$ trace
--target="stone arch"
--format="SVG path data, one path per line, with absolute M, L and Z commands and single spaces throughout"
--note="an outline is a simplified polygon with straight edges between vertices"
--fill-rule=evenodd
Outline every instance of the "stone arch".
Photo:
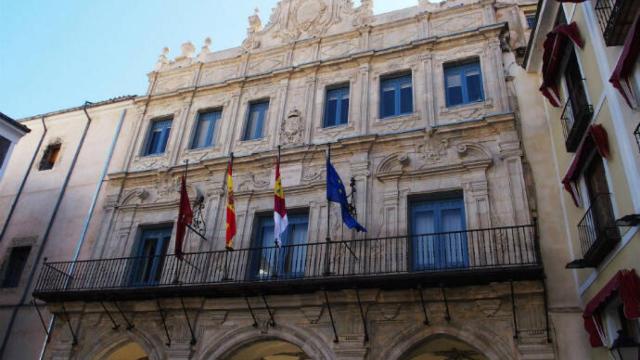
M 141 331 L 136 328 L 129 330 L 116 330 L 110 329 L 98 334 L 94 334 L 90 337 L 84 338 L 79 340 L 79 347 L 72 358 L 75 359 L 89 359 L 102 360 L 106 359 L 120 348 L 131 342 L 133 342 L 140 346 L 145 352 L 150 360 L 159 360 L 164 358 L 162 351 L 166 346 L 162 340 L 146 332 Z
M 217 337 L 217 341 L 206 344 L 193 358 L 199 360 L 222 359 L 244 346 L 256 342 L 268 340 L 281 340 L 286 341 L 301 348 L 309 358 L 324 360 L 336 359 L 336 357 L 331 348 L 328 341 L 319 335 L 299 328 L 278 323 L 276 327 L 269 328 L 267 333 L 251 326 L 244 327 L 226 332 L 223 336 Z
M 496 360 L 514 359 L 514 356 L 511 345 L 504 342 L 500 336 L 488 328 L 480 326 L 476 326 L 472 328 L 468 326 L 457 326 L 452 323 L 447 326 L 432 326 L 416 325 L 398 333 L 388 341 L 382 345 L 382 348 L 373 359 L 378 360 L 401 360 L 401 357 L 409 352 L 416 346 L 426 341 L 435 336 L 444 335 L 463 341 L 476 349 L 489 359 Z
M 384 158 L 376 168 L 375 172 L 376 176 L 379 176 L 389 174 L 402 173 L 403 169 L 408 165 L 410 161 L 408 155 L 404 153 L 394 153 Z

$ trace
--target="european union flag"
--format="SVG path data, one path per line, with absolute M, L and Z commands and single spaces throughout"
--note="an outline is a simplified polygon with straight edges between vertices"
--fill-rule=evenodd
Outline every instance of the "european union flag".
M 358 231 L 366 232 L 367 230 L 357 222 L 349 212 L 349 207 L 345 188 L 337 172 L 328 159 L 327 160 L 327 200 L 339 203 L 341 207 L 342 219 L 344 223 L 348 228 L 353 229 L 355 228 Z

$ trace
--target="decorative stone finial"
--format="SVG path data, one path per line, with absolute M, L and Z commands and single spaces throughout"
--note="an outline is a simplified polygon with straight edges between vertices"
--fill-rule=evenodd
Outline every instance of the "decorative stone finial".
M 160 70 L 163 66 L 169 63 L 167 56 L 169 54 L 170 50 L 168 47 L 164 47 L 161 54 L 159 55 L 155 68 L 156 71 Z
M 254 10 L 254 14 L 248 18 L 249 20 L 249 24 L 248 33 L 252 34 L 253 33 L 260 31 L 262 28 L 262 23 L 259 14 L 259 9 L 256 7 Z
M 204 43 L 198 56 L 198 60 L 204 62 L 206 55 L 210 53 L 211 52 L 209 47 L 211 46 L 212 42 L 211 38 L 209 37 L 208 37 L 204 39 Z
M 186 42 L 181 45 L 181 54 L 179 58 L 191 58 L 195 52 L 195 46 L 190 42 Z

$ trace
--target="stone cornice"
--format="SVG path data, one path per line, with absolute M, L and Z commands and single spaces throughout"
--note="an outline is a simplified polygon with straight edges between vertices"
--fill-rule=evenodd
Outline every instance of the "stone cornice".
M 453 41 L 477 37 L 484 39 L 501 36 L 508 28 L 507 22 L 500 22 L 446 35 L 434 36 L 413 40 L 406 43 L 380 49 L 369 49 L 343 56 L 322 60 L 318 60 L 298 65 L 290 65 L 259 74 L 235 77 L 216 83 L 200 86 L 198 84 L 164 93 L 141 96 L 137 100 L 149 99 L 156 100 L 183 94 L 197 90 L 202 91 L 226 87 L 235 84 L 256 81 L 283 74 L 289 75 L 294 73 L 325 66 L 340 64 L 376 56 L 389 54 L 426 47 L 428 51 L 435 49 L 441 44 L 452 46 Z M 162 75 L 166 76 L 195 70 L 199 64 L 194 64 L 189 67 L 163 72 Z M 277 50 L 268 50 L 274 53 L 280 52 L 285 53 L 289 47 L 284 47 Z M 262 53 L 250 54 L 255 56 Z M 207 67 L 212 65 L 208 62 Z M 345 34 L 335 36 L 346 36 Z

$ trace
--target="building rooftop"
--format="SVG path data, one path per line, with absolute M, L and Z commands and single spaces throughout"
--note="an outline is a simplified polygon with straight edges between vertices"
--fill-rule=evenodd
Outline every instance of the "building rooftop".
M 16 128 L 20 131 L 27 133 L 31 130 L 26 126 L 18 122 L 5 114 L 1 112 L 0 113 L 0 119 L 5 122 L 6 122 L 11 126 Z

